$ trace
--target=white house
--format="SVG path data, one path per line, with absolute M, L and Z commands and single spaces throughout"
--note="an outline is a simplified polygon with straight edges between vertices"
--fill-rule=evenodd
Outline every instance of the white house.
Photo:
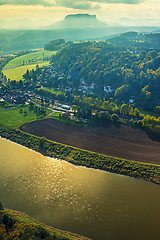
M 133 104 L 135 100 L 135 97 L 134 96 L 130 97 L 129 102 L 129 103 Z
M 113 90 L 111 86 L 104 86 L 104 92 L 109 93 L 113 93 L 114 92 L 114 88 Z

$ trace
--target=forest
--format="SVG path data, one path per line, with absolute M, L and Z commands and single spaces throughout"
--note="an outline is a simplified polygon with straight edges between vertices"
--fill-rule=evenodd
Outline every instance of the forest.
M 153 109 L 152 108 L 159 105 L 160 99 L 159 93 L 160 85 L 160 49 L 147 48 L 142 46 L 136 47 L 131 46 L 127 48 L 114 45 L 106 41 L 89 41 L 87 42 L 78 43 L 63 47 L 55 56 L 52 56 L 52 62 L 62 71 L 71 75 L 72 86 L 78 89 L 80 84 L 82 81 L 89 85 L 94 84 L 94 93 L 104 96 L 104 86 L 111 86 L 115 90 L 112 96 L 117 102 L 128 101 L 132 97 L 134 97 L 136 105 Z

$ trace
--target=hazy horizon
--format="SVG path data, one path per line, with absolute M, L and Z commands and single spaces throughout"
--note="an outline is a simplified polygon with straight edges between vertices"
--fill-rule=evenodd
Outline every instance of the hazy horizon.
M 160 10 L 160 0 L 94 0 L 74 0 L 31 0 L 0 0 L 0 28 L 13 29 L 38 29 L 41 27 L 53 24 L 64 19 L 66 15 L 75 14 L 86 14 L 96 15 L 98 20 L 103 22 L 109 26 L 151 26 L 160 27 L 160 18 L 159 14 Z

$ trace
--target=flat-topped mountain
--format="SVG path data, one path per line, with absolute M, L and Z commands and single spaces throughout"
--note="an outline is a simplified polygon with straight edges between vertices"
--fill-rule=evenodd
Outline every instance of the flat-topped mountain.
M 42 28 L 45 29 L 78 29 L 95 28 L 103 28 L 107 27 L 107 24 L 104 23 L 98 20 L 97 21 L 96 15 L 82 14 L 73 14 L 71 15 L 67 15 L 63 20 L 51 25 Z

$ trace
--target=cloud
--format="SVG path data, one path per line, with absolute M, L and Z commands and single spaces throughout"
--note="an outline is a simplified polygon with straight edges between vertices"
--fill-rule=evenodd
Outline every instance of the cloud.
M 95 8 L 99 8 L 100 4 L 104 3 L 119 4 L 117 3 L 126 4 L 136 4 L 146 1 L 144 0 L 74 0 L 76 1 L 70 0 L 55 0 L 56 4 L 56 6 L 62 6 L 71 8 L 80 9 L 86 9 L 86 10 Z
M 119 3 L 130 4 L 137 4 L 144 1 L 145 0 L 0 0 L 0 5 L 12 4 L 15 5 L 34 5 L 51 6 L 60 6 L 69 8 L 80 9 L 89 10 L 87 9 L 99 8 L 99 4 L 104 3 L 110 3 L 115 4 Z
M 32 6 L 37 5 L 48 6 L 52 6 L 56 4 L 55 1 L 56 0 L 0 0 L 0 5 L 5 5 L 9 4 L 18 5 L 34 5 Z

